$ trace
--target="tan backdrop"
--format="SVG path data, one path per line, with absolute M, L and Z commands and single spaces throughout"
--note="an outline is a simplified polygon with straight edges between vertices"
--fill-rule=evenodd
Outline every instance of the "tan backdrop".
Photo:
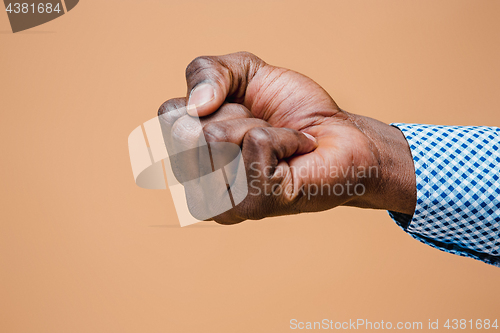
M 417 242 L 400 230 L 385 212 L 342 208 L 322 213 L 252 221 L 229 227 L 206 223 L 179 229 L 169 191 L 140 189 L 134 184 L 128 155 L 127 136 L 137 126 L 155 116 L 157 108 L 165 99 L 185 95 L 184 68 L 197 55 L 223 54 L 243 50 L 251 51 L 270 63 L 300 71 L 320 83 L 344 109 L 386 121 L 500 126 L 500 0 L 398 1 L 110 1 L 85 0 L 66 15 L 44 25 L 12 35 L 5 11 L 0 14 L 1 209 L 0 217 L 0 332 L 289 332 L 291 319 L 306 321 L 324 320 L 422 321 L 427 328 L 428 319 L 444 324 L 445 319 L 500 319 L 500 269 L 473 260 L 447 254 Z

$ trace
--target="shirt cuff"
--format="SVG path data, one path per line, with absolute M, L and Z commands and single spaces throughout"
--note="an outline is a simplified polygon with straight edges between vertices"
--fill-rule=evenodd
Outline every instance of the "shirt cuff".
M 392 212 L 388 212 L 399 226 L 414 238 L 435 248 L 451 253 L 480 260 L 500 268 L 500 129 L 492 127 L 452 126 L 395 123 L 391 125 L 400 129 L 409 144 L 415 168 L 417 191 L 417 203 L 413 216 Z

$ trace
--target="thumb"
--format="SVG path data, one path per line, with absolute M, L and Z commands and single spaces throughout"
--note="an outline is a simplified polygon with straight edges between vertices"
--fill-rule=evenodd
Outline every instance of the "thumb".
M 287 128 L 262 127 L 249 130 L 245 135 L 243 140 L 242 151 L 245 162 L 258 166 L 247 171 L 251 178 L 259 178 L 261 174 L 267 174 L 266 169 L 271 168 L 273 175 L 281 161 L 293 156 L 298 155 L 306 154 L 314 150 L 318 147 L 318 142 L 314 137 L 306 133 Z
M 240 52 L 222 56 L 203 56 L 195 59 L 186 67 L 186 79 L 188 88 L 187 95 L 187 112 L 193 116 L 205 116 L 214 112 L 227 100 L 240 104 L 244 104 L 245 97 L 248 86 L 259 69 L 265 65 L 261 59 L 250 53 L 246 52 Z

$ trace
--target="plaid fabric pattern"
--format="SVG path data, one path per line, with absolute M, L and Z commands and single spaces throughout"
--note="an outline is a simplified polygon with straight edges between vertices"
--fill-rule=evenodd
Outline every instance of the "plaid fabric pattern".
M 409 234 L 416 239 L 435 248 L 451 253 L 480 260 L 500 268 L 500 127 L 445 126 L 395 123 L 391 125 L 400 129 L 408 141 L 414 161 L 417 189 L 417 203 L 413 217 L 389 211 L 390 216 Z

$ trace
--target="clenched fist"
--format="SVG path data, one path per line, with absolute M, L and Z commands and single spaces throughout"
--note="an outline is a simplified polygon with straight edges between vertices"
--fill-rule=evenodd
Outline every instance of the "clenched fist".
M 186 69 L 187 97 L 168 100 L 160 108 L 159 113 L 169 153 L 179 148 L 187 152 L 173 162 L 172 168 L 178 179 L 187 174 L 195 175 L 201 173 L 200 152 L 196 149 L 201 138 L 207 143 L 212 155 L 216 155 L 221 143 L 230 143 L 241 148 L 248 189 L 246 197 L 232 209 L 213 217 L 216 222 L 227 224 L 237 223 L 248 219 L 260 219 L 265 217 L 326 210 L 341 205 L 390 210 L 413 215 L 416 199 L 415 176 L 412 158 L 407 142 L 398 129 L 373 119 L 352 114 L 340 109 L 327 92 L 311 79 L 294 71 L 270 65 L 252 54 L 243 52 L 228 55 L 200 57 L 192 61 Z M 198 195 L 194 188 L 185 188 L 191 212 L 195 212 L 197 204 L 192 199 Z M 236 169 L 225 177 L 230 188 L 236 177 Z M 230 160 L 238 154 L 237 150 L 222 158 Z

